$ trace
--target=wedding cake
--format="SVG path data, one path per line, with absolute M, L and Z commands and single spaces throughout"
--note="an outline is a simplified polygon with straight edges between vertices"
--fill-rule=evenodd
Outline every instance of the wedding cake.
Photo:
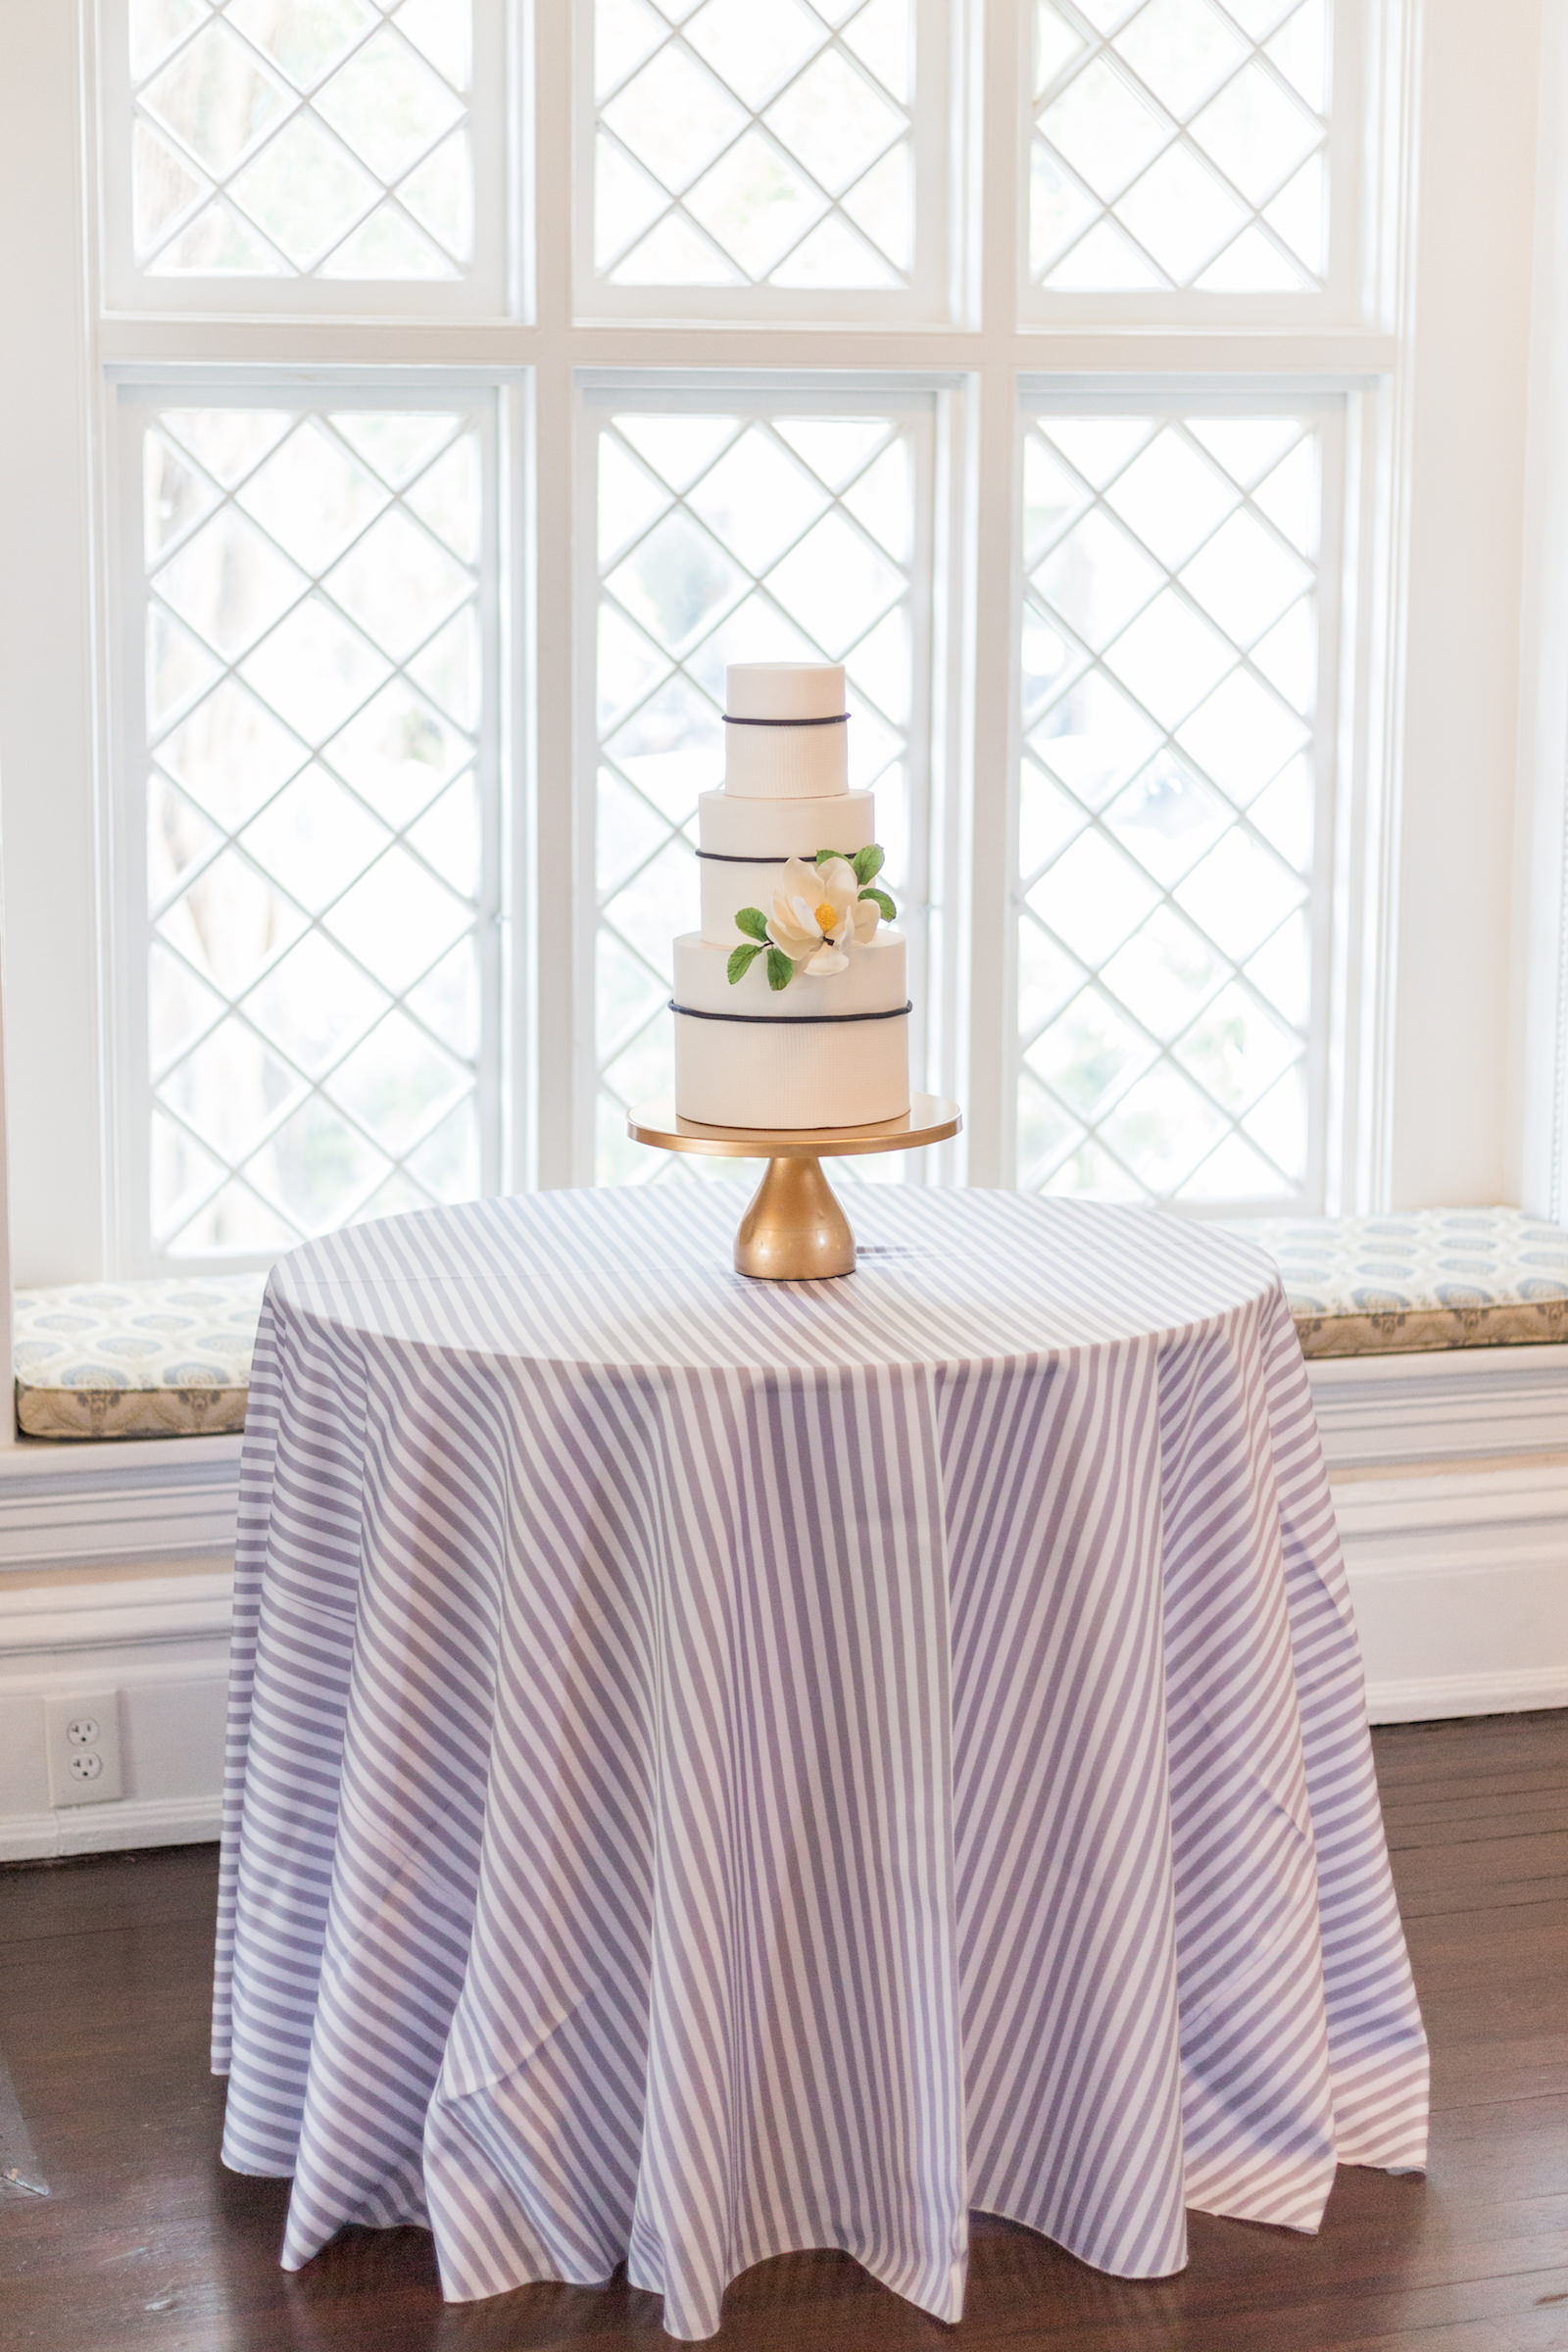
M 878 881 L 883 856 L 875 840 L 874 794 L 849 790 L 844 669 L 834 664 L 741 663 L 726 670 L 725 784 L 699 797 L 701 930 L 674 940 L 675 1099 L 677 1114 L 704 1124 L 763 1129 L 826 1129 L 883 1121 L 910 1108 L 906 938 L 892 925 L 896 909 Z

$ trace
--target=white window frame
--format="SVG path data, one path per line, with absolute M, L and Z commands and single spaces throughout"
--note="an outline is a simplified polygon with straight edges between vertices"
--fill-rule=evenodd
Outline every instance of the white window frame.
M 916 94 L 911 132 L 915 217 L 914 261 L 907 287 L 889 289 L 790 289 L 765 285 L 726 288 L 613 285 L 599 277 L 595 266 L 595 136 L 599 107 L 594 84 L 594 0 L 570 0 L 574 40 L 572 205 L 573 309 L 578 324 L 748 322 L 773 328 L 785 325 L 881 326 L 946 323 L 960 318 L 964 307 L 962 208 L 957 199 L 960 145 L 973 0 L 915 0 Z
M 132 98 L 127 28 L 129 0 L 96 0 L 95 66 L 98 219 L 104 308 L 108 315 L 371 318 L 460 320 L 493 316 L 504 307 L 518 246 L 514 172 L 509 170 L 507 126 L 522 77 L 517 24 L 509 0 L 473 0 L 473 51 L 468 116 L 474 181 L 474 250 L 468 270 L 457 279 L 359 281 L 299 275 L 259 278 L 160 275 L 139 270 L 133 251 L 131 155 Z

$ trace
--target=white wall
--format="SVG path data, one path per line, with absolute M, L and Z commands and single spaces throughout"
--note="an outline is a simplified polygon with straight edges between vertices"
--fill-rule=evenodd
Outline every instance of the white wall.
M 1421 70 L 1419 224 L 1415 288 L 1407 663 L 1403 716 L 1402 829 L 1390 1206 L 1483 1203 L 1511 1198 L 1508 1084 L 1513 832 L 1526 418 L 1542 10 L 1538 0 L 1426 0 Z
M 81 291 L 81 183 L 79 143 L 60 134 L 79 114 L 76 11 L 67 0 L 0 0 L 0 838 L 3 842 L 8 1122 L 14 1152 L 13 1211 L 16 1279 L 23 1284 L 82 1278 L 102 1272 L 102 1184 L 97 1057 L 98 919 L 95 858 L 86 345 Z

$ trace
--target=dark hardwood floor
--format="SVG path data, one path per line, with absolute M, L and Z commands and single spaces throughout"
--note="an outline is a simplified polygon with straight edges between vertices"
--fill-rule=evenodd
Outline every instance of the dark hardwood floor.
M 760 2266 L 730 2288 L 719 2344 L 736 2352 L 890 2352 L 946 2342 L 976 2352 L 1554 2352 L 1568 2347 L 1568 1712 L 1387 1730 L 1376 1738 L 1390 1837 L 1435 2059 L 1432 2171 L 1424 2181 L 1344 2170 L 1318 2238 L 1193 2216 L 1191 2265 L 1179 2279 L 1140 2285 L 1101 2278 L 1022 2229 L 976 2223 L 966 2321 L 952 2331 L 903 2304 L 840 2255 L 796 2256 Z M 619 2283 L 603 2290 L 535 2286 L 480 2306 L 442 2308 L 423 2232 L 349 2232 L 293 2278 L 275 2267 L 287 2184 L 228 2177 L 217 2162 L 222 2089 L 205 2071 L 216 1852 L 191 1849 L 0 1870 L 0 2045 L 48 2198 L 0 2194 L 0 2346 L 54 2352 L 480 2352 L 578 2345 L 604 2352 L 660 2341 L 660 2303 Z

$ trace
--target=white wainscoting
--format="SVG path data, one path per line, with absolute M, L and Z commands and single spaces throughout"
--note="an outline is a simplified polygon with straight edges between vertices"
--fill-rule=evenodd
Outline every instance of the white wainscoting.
M 0 1859 L 208 1839 L 217 1834 L 238 1439 L 20 1447 L 0 1455 Z M 1371 1718 L 1384 1723 L 1568 1704 L 1568 1346 L 1317 1362 L 1310 1372 L 1365 1654 Z M 118 1690 L 125 1793 L 114 1802 L 51 1809 L 44 1743 L 45 1699 Z
M 231 1569 L 221 1555 L 145 1567 L 49 1571 L 0 1580 L 0 1858 L 125 1848 L 216 1837 L 222 1758 Z M 51 1808 L 45 1743 L 45 1700 L 117 1690 L 124 1794 L 115 1801 Z
M 1318 1361 L 1309 1369 L 1366 1664 L 1369 1709 L 1373 1722 L 1423 1720 L 1568 1704 L 1568 1347 L 1543 1346 Z
M 212 1838 L 218 1833 L 239 1439 L 220 1438 L 75 1446 L 20 1444 L 0 1454 L 0 1859 L 120 1849 Z M 57 1808 L 50 1805 L 44 1729 L 46 1699 L 117 1690 L 124 1793 L 119 1800 Z

